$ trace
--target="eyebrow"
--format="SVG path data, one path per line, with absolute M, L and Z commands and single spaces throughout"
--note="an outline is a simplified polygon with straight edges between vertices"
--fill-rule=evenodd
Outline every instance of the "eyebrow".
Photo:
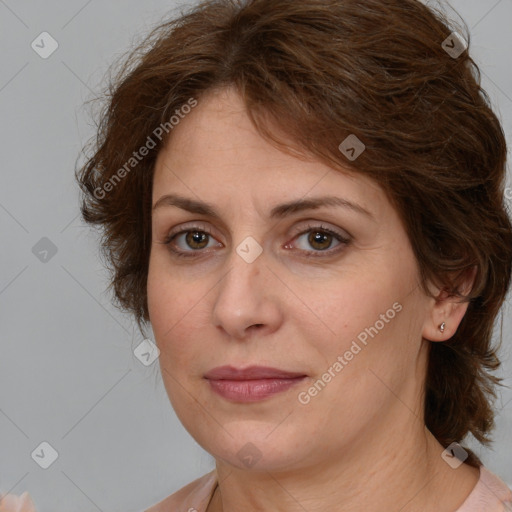
M 297 200 L 275 206 L 270 213 L 270 218 L 283 218 L 287 216 L 301 211 L 318 209 L 327 206 L 334 206 L 346 208 L 374 219 L 374 217 L 368 210 L 357 204 L 342 198 L 335 196 L 326 196 L 313 198 Z M 165 206 L 174 206 L 192 213 L 208 216 L 220 220 L 220 216 L 216 211 L 214 206 L 208 203 L 173 194 L 168 194 L 159 198 L 153 206 L 152 211 L 154 211 Z

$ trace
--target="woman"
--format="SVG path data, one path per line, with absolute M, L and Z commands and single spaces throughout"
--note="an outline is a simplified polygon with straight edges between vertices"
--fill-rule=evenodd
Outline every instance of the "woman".
M 504 205 L 506 144 L 502 129 L 479 85 L 478 69 L 467 52 L 465 38 L 453 33 L 446 19 L 416 0 L 250 0 L 242 2 L 222 0 L 203 3 L 178 20 L 163 24 L 129 59 L 117 79 L 93 154 L 76 175 L 84 193 L 82 208 L 84 220 L 105 229 L 101 247 L 112 266 L 112 284 L 119 305 L 133 313 L 142 331 L 151 324 L 163 379 L 173 409 L 195 440 L 216 459 L 216 469 L 149 508 L 148 512 L 184 510 L 201 512 L 281 510 L 498 512 L 512 507 L 512 493 L 462 442 L 468 433 L 486 444 L 493 427 L 492 401 L 499 362 L 491 339 L 494 322 L 509 288 L 512 258 L 512 227 Z

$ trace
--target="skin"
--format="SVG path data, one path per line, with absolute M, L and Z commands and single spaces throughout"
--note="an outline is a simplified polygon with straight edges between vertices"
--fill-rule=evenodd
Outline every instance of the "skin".
M 195 440 L 215 458 L 219 484 L 207 512 L 266 511 L 427 511 L 452 512 L 459 507 L 478 481 L 478 470 L 465 464 L 454 470 L 441 457 L 443 448 L 423 425 L 422 402 L 429 343 L 450 340 L 466 311 L 466 306 L 446 298 L 437 301 L 420 290 L 417 264 L 401 220 L 381 188 L 364 176 L 333 169 L 313 157 L 303 158 L 278 150 L 259 135 L 247 116 L 242 99 L 230 88 L 203 95 L 197 107 L 176 126 L 156 162 L 152 203 L 170 193 L 211 204 L 219 214 L 219 219 L 171 206 L 156 207 L 152 215 L 152 242 L 148 280 L 148 305 L 164 383 L 175 413 Z M 238 367 L 261 365 L 307 374 L 305 382 L 257 403 L 232 403 L 214 393 L 203 375 L 212 368 L 228 364 Z M 397 302 L 402 308 L 306 405 L 298 400 L 349 348 L 358 335 L 378 320 Z M 276 204 L 326 195 L 336 195 L 366 210 L 368 214 L 346 207 L 324 206 L 271 220 L 268 213 Z M 254 262 L 248 264 L 235 250 L 250 235 L 264 250 Z M 169 233 L 187 229 L 193 231 L 210 230 L 204 239 L 188 239 L 181 233 L 170 246 L 163 243 Z M 251 468 L 245 465 L 236 454 L 249 442 L 261 457 Z M 307 238 L 324 227 L 350 240 L 343 243 L 328 235 L 319 243 Z M 194 254 L 189 258 L 175 256 L 170 247 Z M 444 334 L 438 328 L 445 321 Z

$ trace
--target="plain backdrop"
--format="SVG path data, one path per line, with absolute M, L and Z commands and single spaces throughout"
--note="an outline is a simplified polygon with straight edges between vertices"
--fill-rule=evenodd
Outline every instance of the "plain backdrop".
M 141 511 L 213 468 L 213 458 L 199 447 L 180 424 L 168 401 L 156 364 L 146 368 L 132 352 L 142 340 L 133 321 L 110 304 L 106 276 L 99 256 L 96 235 L 79 220 L 78 192 L 73 173 L 80 150 L 95 131 L 84 103 L 98 92 L 109 65 L 166 16 L 178 13 L 176 2 L 160 0 L 69 1 L 0 0 L 0 89 L 1 143 L 0 230 L 2 237 L 0 261 L 0 491 L 20 494 L 28 489 L 40 511 Z M 471 28 L 471 53 L 481 68 L 483 82 L 512 145 L 512 0 L 459 0 L 450 2 Z M 512 484 L 512 391 L 502 390 L 497 405 L 497 425 L 491 449 L 477 449 L 487 467 Z M 503 310 L 502 377 L 511 385 L 512 308 L 509 300 Z M 44 52 L 58 43 L 57 51 L 43 59 L 32 44 L 42 32 L 48 32 Z M 46 470 L 36 456 L 43 449 L 46 457 L 52 457 L 51 449 L 47 442 L 59 456 Z

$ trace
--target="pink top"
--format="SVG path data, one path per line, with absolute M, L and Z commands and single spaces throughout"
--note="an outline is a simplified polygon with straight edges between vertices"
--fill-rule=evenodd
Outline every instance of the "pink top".
M 455 512 L 512 512 L 512 492 L 499 477 L 487 470 L 484 466 L 480 466 L 480 477 L 477 483 L 462 505 Z M 216 471 L 213 470 L 185 486 L 173 494 L 144 511 L 145 512 L 205 512 L 217 485 Z

